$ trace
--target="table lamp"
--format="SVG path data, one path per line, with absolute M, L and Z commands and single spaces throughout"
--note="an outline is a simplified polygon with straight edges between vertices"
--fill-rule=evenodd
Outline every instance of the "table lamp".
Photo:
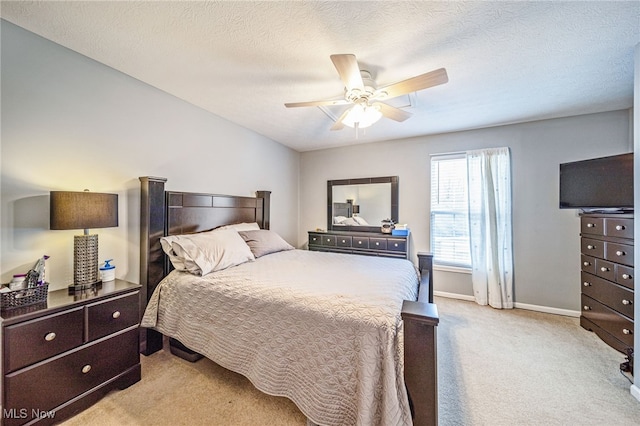
M 81 290 L 94 287 L 101 283 L 98 273 L 98 234 L 89 234 L 89 228 L 118 227 L 118 194 L 94 193 L 87 190 L 83 192 L 57 191 L 50 191 L 50 230 L 84 229 L 84 235 L 74 235 L 74 284 L 69 286 L 69 291 Z

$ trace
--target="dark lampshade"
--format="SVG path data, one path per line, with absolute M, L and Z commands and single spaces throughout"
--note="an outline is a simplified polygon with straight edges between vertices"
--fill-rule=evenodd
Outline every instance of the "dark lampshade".
M 114 227 L 118 227 L 118 194 L 112 194 L 87 192 L 50 191 L 50 229 L 55 230 L 82 229 Z
M 50 191 L 50 229 L 57 230 L 84 229 L 84 235 L 75 235 L 74 240 L 74 285 L 70 286 L 70 290 L 80 290 L 98 285 L 100 281 L 98 275 L 98 235 L 89 235 L 89 228 L 118 227 L 118 194 L 113 194 L 85 192 Z

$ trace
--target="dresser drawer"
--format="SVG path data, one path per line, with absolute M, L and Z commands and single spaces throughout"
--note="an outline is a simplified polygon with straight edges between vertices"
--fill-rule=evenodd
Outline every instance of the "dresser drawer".
M 593 273 L 591 274 L 596 274 L 596 261 L 593 257 L 587 256 L 583 254 L 582 256 L 581 254 L 581 269 L 586 272 Z
M 355 248 L 365 249 L 369 249 L 369 238 L 367 237 L 359 237 L 354 236 L 352 240 L 352 246 Z
M 336 239 L 336 243 L 337 247 L 352 247 L 352 237 L 350 236 L 337 236 Z
M 83 343 L 83 308 L 79 307 L 71 311 L 48 316 L 6 327 L 4 331 L 4 337 L 5 356 L 4 363 L 5 372 L 10 372 L 78 346 Z
M 76 351 L 68 352 L 63 356 L 56 357 L 47 362 L 39 363 L 7 375 L 5 379 L 5 386 L 6 405 L 2 409 L 26 409 L 30 415 L 33 410 L 48 411 L 73 398 L 99 385 L 132 367 L 139 363 L 138 342 L 139 333 L 137 329 L 132 329 L 126 332 L 108 339 L 84 347 Z
M 582 315 L 589 320 L 628 346 L 633 348 L 634 338 L 633 334 L 634 324 L 632 320 L 584 294 L 581 295 L 582 309 Z
M 632 319 L 634 318 L 634 307 L 633 305 L 634 295 L 633 291 L 626 288 L 603 279 L 583 272 L 582 275 L 582 284 L 583 282 L 582 292 L 590 297 L 599 301 L 605 305 L 619 312 Z
M 604 218 L 597 218 L 581 216 L 581 233 L 583 234 L 604 235 Z
M 321 245 L 335 247 L 337 239 L 335 235 L 323 235 L 321 239 Z
M 138 323 L 139 319 L 139 292 L 135 292 L 130 294 L 110 299 L 105 301 L 87 305 L 88 333 L 88 340 L 91 341 L 108 335 Z
M 616 277 L 615 281 L 619 284 L 634 290 L 634 268 L 621 265 L 616 265 Z
M 322 235 L 316 234 L 309 234 L 309 245 L 321 245 L 321 243 Z
M 606 279 L 611 281 L 615 281 L 615 269 L 616 265 L 612 262 L 600 259 L 595 259 L 595 264 L 596 266 L 595 271 L 595 275 Z
M 634 266 L 634 247 L 631 245 L 608 242 L 606 243 L 605 258 L 608 260 L 630 266 Z
M 387 249 L 391 251 L 398 251 L 405 252 L 406 250 L 406 240 L 402 239 L 393 239 L 389 238 L 391 239 L 387 239 Z
M 387 250 L 387 239 L 385 238 L 370 238 L 370 247 L 371 249 L 380 250 Z
M 627 238 L 634 238 L 634 223 L 632 218 L 605 218 L 605 235 L 614 237 Z
M 581 240 L 581 252 L 586 255 L 600 258 L 604 258 L 605 248 L 605 243 L 602 241 L 583 237 Z

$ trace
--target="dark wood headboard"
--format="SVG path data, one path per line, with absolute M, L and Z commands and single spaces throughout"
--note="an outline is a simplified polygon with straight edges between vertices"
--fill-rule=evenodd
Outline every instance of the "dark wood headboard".
M 162 250 L 159 240 L 164 236 L 199 232 L 230 224 L 245 222 L 257 222 L 262 229 L 270 229 L 270 191 L 257 191 L 256 197 L 249 197 L 170 191 L 165 191 L 166 178 L 156 177 L 140 177 L 141 185 L 140 244 L 140 283 L 142 287 L 141 313 L 143 313 L 149 299 L 156 287 L 170 270 L 169 260 Z M 146 355 L 159 350 L 162 346 L 162 335 L 154 330 L 141 328 L 140 343 L 140 351 Z

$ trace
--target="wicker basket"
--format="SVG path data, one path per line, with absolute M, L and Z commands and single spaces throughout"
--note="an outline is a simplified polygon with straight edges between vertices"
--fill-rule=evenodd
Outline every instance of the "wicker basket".
M 46 301 L 48 293 L 48 283 L 44 283 L 43 285 L 30 288 L 15 290 L 8 292 L 0 292 L 0 308 L 3 310 L 7 310 L 35 304 Z

